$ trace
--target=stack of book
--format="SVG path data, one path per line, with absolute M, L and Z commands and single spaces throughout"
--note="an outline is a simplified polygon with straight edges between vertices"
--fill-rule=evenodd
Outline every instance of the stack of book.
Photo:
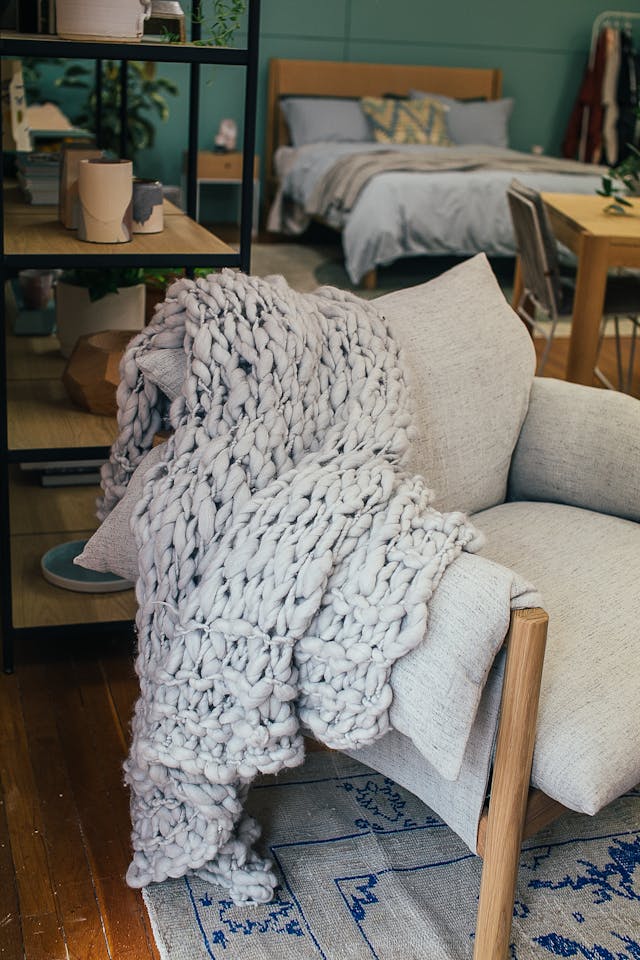
M 57 205 L 59 192 L 60 158 L 60 152 L 48 152 L 18 153 L 16 157 L 17 179 L 27 202 L 36 205 Z
M 71 461 L 31 462 L 24 462 L 20 464 L 21 470 L 28 472 L 39 480 L 40 484 L 45 487 L 64 486 L 95 485 L 100 483 L 100 468 L 104 460 L 72 460 Z

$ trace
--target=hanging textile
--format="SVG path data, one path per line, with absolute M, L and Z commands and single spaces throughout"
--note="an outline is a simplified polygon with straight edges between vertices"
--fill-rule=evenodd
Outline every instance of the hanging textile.
M 617 91 L 618 110 L 617 131 L 618 147 L 618 162 L 623 161 L 631 152 L 629 145 L 638 141 L 637 116 L 637 111 L 640 101 L 638 86 L 640 78 L 640 58 L 634 48 L 631 31 L 628 29 L 621 32 L 620 43 L 620 67 Z
M 590 163 L 598 163 L 601 155 L 603 110 L 602 101 L 602 88 L 606 62 L 606 41 L 605 30 L 599 35 L 593 61 L 586 68 L 569 121 L 562 146 L 563 156 Z
M 620 70 L 621 52 L 621 41 L 620 30 L 608 28 L 604 31 L 605 37 L 605 63 L 603 75 L 601 100 L 603 108 L 602 135 L 603 162 L 607 163 L 610 167 L 615 166 L 618 160 L 619 149 L 617 124 L 619 115 L 618 96 L 618 83 Z

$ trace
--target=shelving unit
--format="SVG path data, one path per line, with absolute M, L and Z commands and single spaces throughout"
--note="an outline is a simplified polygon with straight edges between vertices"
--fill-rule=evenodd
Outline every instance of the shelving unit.
M 0 56 L 121 60 L 124 85 L 128 60 L 189 63 L 189 126 L 186 174 L 186 214 L 165 201 L 165 229 L 158 235 L 138 235 L 128 244 L 100 245 L 83 243 L 59 223 L 54 207 L 31 207 L 21 201 L 16 187 L 5 183 L 0 193 L 0 244 L 2 271 L 2 296 L 0 300 L 0 371 L 2 375 L 2 410 L 0 416 L 0 551 L 2 558 L 2 638 L 4 670 L 12 671 L 14 640 L 23 634 L 45 632 L 49 637 L 90 628 L 92 633 L 131 625 L 136 606 L 133 591 L 102 595 L 70 592 L 52 586 L 40 575 L 39 558 L 51 546 L 68 539 L 80 539 L 90 535 L 97 525 L 94 512 L 98 488 L 84 487 L 42 488 L 20 469 L 18 463 L 106 458 L 116 434 L 116 419 L 89 414 L 72 405 L 60 380 L 65 365 L 55 337 L 16 337 L 8 329 L 4 306 L 5 279 L 23 267 L 50 268 L 127 266 L 163 267 L 181 265 L 188 269 L 198 266 L 236 267 L 249 272 L 252 225 L 259 22 L 260 0 L 248 0 L 247 47 L 234 49 L 199 46 L 199 23 L 191 22 L 191 44 L 65 41 L 54 37 L 0 34 Z M 235 251 L 195 221 L 200 67 L 204 64 L 232 65 L 245 67 L 245 103 L 239 251 Z

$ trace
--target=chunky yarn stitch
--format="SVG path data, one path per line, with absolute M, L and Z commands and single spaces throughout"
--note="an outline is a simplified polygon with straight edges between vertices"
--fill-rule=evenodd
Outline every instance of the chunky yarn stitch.
M 424 639 L 430 597 L 447 565 L 462 549 L 477 546 L 476 533 L 462 514 L 435 512 L 423 478 L 404 475 L 401 466 L 411 433 L 410 409 L 397 348 L 379 311 L 353 295 L 326 287 L 306 296 L 292 291 L 281 278 L 260 279 L 228 271 L 195 281 L 182 280 L 172 286 L 151 327 L 135 338 L 122 361 L 123 380 L 118 394 L 120 435 L 103 473 L 102 516 L 116 504 L 162 417 L 161 399 L 136 368 L 143 352 L 183 340 L 187 363 L 182 395 L 173 402 L 169 416 L 174 429 L 162 462 L 150 470 L 132 522 L 139 551 L 137 670 L 141 686 L 125 773 L 131 792 L 134 857 L 126 878 L 133 887 L 193 872 L 226 886 L 235 901 L 269 901 L 276 881 L 272 865 L 253 850 L 259 827 L 242 812 L 248 784 L 260 772 L 272 773 L 303 762 L 302 725 L 330 746 L 355 748 L 371 742 L 389 729 L 390 672 L 394 662 Z

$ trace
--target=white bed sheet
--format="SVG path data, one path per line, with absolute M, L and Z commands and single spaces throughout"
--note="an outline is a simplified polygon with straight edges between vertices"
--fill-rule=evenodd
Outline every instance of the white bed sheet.
M 346 271 L 354 285 L 370 270 L 408 256 L 429 255 L 470 256 L 482 251 L 491 256 L 515 255 L 515 245 L 506 192 L 509 183 L 514 176 L 533 188 L 542 191 L 593 194 L 600 184 L 601 172 L 597 167 L 592 173 L 587 166 L 584 173 L 560 173 L 478 169 L 422 173 L 392 172 L 378 174 L 370 180 L 347 215 L 331 213 L 327 221 L 341 231 Z M 357 152 L 389 149 L 385 144 L 318 143 L 299 148 L 281 147 L 276 156 L 276 168 L 281 175 L 282 195 L 302 213 L 319 178 L 341 157 Z M 529 156 L 510 150 L 503 150 L 505 158 Z M 400 149 L 424 151 L 424 146 L 407 146 Z M 304 227 L 305 217 L 297 217 L 299 228 Z M 440 148 L 430 147 L 436 154 Z

